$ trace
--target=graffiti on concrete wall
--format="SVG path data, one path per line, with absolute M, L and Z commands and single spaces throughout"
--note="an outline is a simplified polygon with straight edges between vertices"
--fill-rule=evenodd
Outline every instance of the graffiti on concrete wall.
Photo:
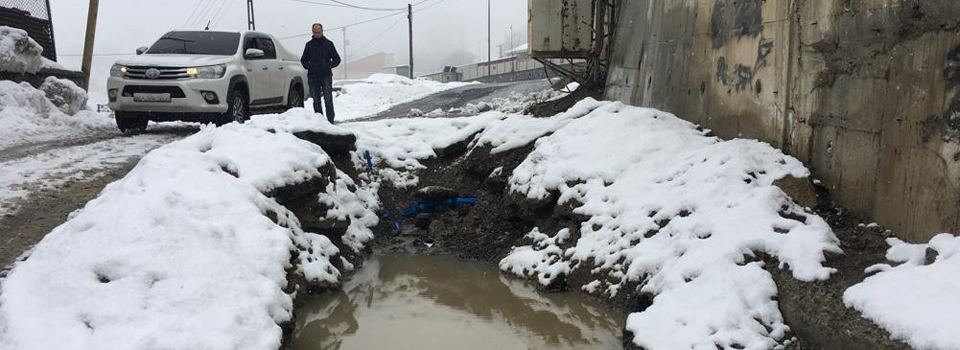
M 739 39 L 745 37 L 756 37 L 762 30 L 762 12 L 763 0 L 719 0 L 715 2 L 710 21 L 710 34 L 714 49 L 725 46 L 731 39 Z
M 773 52 L 774 44 L 772 41 L 768 41 L 761 39 L 758 44 L 756 61 L 750 66 L 739 63 L 734 64 L 732 69 L 727 61 L 726 57 L 722 56 L 718 57 L 716 66 L 716 78 L 719 83 L 724 86 L 732 86 L 738 93 L 754 87 L 756 93 L 759 93 L 762 85 L 758 80 L 755 84 L 754 79 L 758 70 L 768 65 L 768 56 Z

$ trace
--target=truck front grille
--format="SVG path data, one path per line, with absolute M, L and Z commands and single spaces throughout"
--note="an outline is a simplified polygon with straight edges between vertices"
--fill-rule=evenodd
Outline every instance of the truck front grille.
M 147 71 L 150 69 L 157 69 L 160 73 L 158 77 L 152 79 L 153 80 L 169 80 L 189 78 L 186 68 L 168 67 L 159 67 L 137 66 L 128 66 L 127 69 L 126 78 L 133 79 L 151 79 L 147 75 Z
M 137 93 L 169 93 L 172 98 L 186 98 L 185 94 L 181 88 L 174 86 L 149 86 L 129 85 L 124 87 L 122 94 L 125 97 L 133 97 Z

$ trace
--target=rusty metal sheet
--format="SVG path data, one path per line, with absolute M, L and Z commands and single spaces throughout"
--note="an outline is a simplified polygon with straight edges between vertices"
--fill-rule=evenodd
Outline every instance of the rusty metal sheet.
M 542 58 L 583 58 L 588 56 L 593 45 L 593 4 L 594 0 L 529 0 L 528 5 L 529 14 L 528 19 L 528 46 L 531 57 Z

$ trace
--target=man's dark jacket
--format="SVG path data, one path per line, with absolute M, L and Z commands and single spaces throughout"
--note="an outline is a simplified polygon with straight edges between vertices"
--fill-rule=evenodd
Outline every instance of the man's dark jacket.
M 332 69 L 340 65 L 341 59 L 334 44 L 324 36 L 320 38 L 313 38 L 307 42 L 301 58 L 301 62 L 304 68 L 308 70 L 308 76 L 312 78 L 320 78 L 332 76 Z

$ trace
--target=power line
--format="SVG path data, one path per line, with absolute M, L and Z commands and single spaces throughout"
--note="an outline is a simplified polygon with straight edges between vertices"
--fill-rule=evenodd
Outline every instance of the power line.
M 369 46 L 388 32 L 394 27 L 401 22 L 404 18 L 401 17 L 396 21 L 372 39 L 363 45 L 358 49 L 353 52 L 355 57 L 361 56 L 357 54 L 360 53 Z
M 202 0 L 198 1 L 190 15 L 188 16 L 182 25 L 182 27 L 186 27 L 189 22 L 191 22 L 191 20 L 197 13 L 202 4 L 204 4 L 205 0 Z
M 198 21 L 213 3 L 214 3 L 218 0 L 209 0 L 204 2 L 196 14 L 190 21 L 186 26 L 187 28 L 191 28 L 195 27 Z
M 406 11 L 402 11 L 391 14 L 370 19 L 363 21 L 350 24 L 342 26 L 330 28 L 325 28 L 324 31 L 334 31 L 340 29 L 347 28 L 376 21 L 406 13 Z M 303 37 L 310 36 L 313 34 L 311 32 L 306 34 L 302 34 L 284 37 L 279 38 L 280 40 L 284 40 Z
M 366 10 L 373 11 L 403 11 L 407 9 L 405 8 L 394 8 L 390 9 L 384 8 L 374 8 L 354 5 L 350 4 L 337 0 L 329 0 L 329 1 L 345 6 L 353 8 Z
M 301 0 L 287 0 L 290 1 L 297 2 L 316 5 L 323 6 L 331 7 L 344 8 L 349 8 L 351 7 L 343 5 L 335 4 L 323 3 L 315 1 Z
M 218 9 L 209 13 L 209 18 L 207 18 L 208 22 L 206 23 L 208 23 L 205 27 L 205 29 L 209 28 L 208 26 L 214 22 L 218 17 L 223 10 L 235 0 L 222 0 Z M 203 23 L 201 19 L 201 21 L 201 26 Z
M 211 4 L 201 11 L 201 13 L 195 18 L 194 22 L 190 27 L 195 27 L 199 26 L 203 24 L 203 20 L 208 16 L 213 9 L 217 7 L 217 0 L 212 0 L 208 3 Z M 222 4 L 224 0 L 220 0 L 220 4 Z
M 340 29 L 347 28 L 380 20 L 395 16 L 406 14 L 407 10 L 403 8 L 403 10 L 390 14 L 374 18 L 359 22 L 349 24 L 337 27 L 328 28 L 324 28 L 325 31 L 334 31 Z M 311 32 L 306 34 L 302 34 L 283 37 L 277 38 L 280 40 L 284 40 L 304 37 L 313 35 Z M 415 13 L 428 9 L 447 1 L 448 0 L 440 0 L 440 1 L 426 6 L 420 9 L 413 11 Z M 430 0 L 423 0 L 415 4 L 417 5 L 422 4 Z
M 440 0 L 440 1 L 430 5 L 424 7 L 412 12 L 417 13 L 423 11 L 436 6 L 447 1 L 448 0 Z M 422 3 L 426 1 L 424 1 L 419 2 Z
M 217 27 L 232 7 L 236 0 L 227 0 L 212 18 L 216 23 L 213 25 Z

